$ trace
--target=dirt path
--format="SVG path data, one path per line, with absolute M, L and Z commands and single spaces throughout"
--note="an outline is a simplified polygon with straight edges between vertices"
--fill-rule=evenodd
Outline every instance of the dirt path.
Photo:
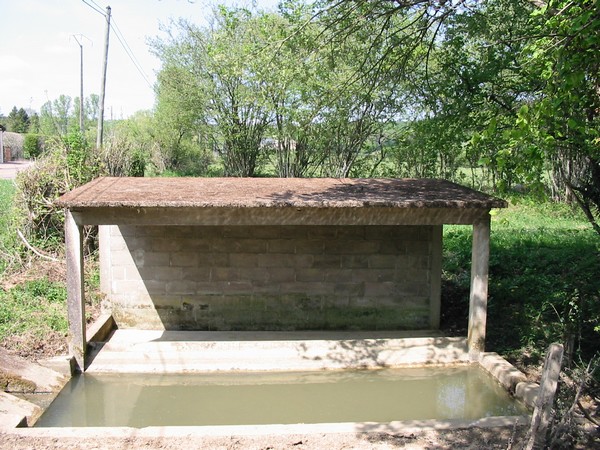
M 0 179 L 15 179 L 18 172 L 24 170 L 33 164 L 33 161 L 21 160 L 16 161 L 12 161 L 0 164 Z
M 98 438 L 51 438 L 27 437 L 0 433 L 0 449 L 34 449 L 38 450 L 59 449 L 134 449 L 161 449 L 165 450 L 192 449 L 225 449 L 229 450 L 264 449 L 308 450 L 325 449 L 330 450 L 353 449 L 369 450 L 374 449 L 425 449 L 430 450 L 455 449 L 486 450 L 511 448 L 511 443 L 522 439 L 526 431 L 523 427 L 516 429 L 505 427 L 483 429 L 477 428 L 437 431 L 429 430 L 418 433 L 396 434 L 372 433 L 354 434 L 344 433 L 338 434 L 296 435 L 276 436 L 272 435 L 256 436 L 150 438 L 140 437 L 118 438 L 110 437 L 102 439 Z M 518 445 L 512 448 L 521 448 Z

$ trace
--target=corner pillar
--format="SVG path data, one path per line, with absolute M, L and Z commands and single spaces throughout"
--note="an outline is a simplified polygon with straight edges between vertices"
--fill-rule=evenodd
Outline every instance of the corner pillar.
M 83 226 L 78 223 L 69 209 L 67 209 L 65 215 L 66 270 L 68 319 L 69 323 L 69 352 L 75 358 L 76 370 L 83 372 L 85 367 L 86 339 L 85 307 L 84 284 L 83 231 Z
M 470 298 L 469 307 L 468 338 L 467 337 L 469 354 L 474 358 L 478 357 L 479 353 L 485 351 L 485 344 L 488 290 L 489 262 L 490 226 L 490 217 L 488 213 L 485 216 L 473 224 Z

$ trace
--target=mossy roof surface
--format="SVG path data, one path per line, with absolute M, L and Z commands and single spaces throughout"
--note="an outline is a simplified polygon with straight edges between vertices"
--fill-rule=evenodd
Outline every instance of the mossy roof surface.
M 351 208 L 374 207 L 405 208 L 477 208 L 486 209 L 507 207 L 507 203 L 503 200 L 445 180 L 435 179 L 348 179 L 326 178 L 127 178 L 103 177 L 92 181 L 64 195 L 56 201 L 59 206 L 74 209 L 101 208 L 260 208 Z

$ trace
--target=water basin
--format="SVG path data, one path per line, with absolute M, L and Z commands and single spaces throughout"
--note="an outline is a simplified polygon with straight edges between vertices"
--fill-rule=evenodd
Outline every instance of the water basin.
M 157 375 L 153 374 L 85 375 L 76 376 L 68 383 L 37 423 L 35 427 L 120 427 L 238 425 L 361 422 L 386 422 L 404 420 L 476 419 L 495 416 L 510 416 L 527 414 L 526 408 L 512 397 L 488 374 L 477 365 L 453 367 L 431 367 L 369 370 L 300 372 L 181 374 Z

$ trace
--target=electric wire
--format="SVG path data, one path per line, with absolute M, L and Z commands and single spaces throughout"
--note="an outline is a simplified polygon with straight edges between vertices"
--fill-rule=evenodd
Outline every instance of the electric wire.
M 113 15 L 111 22 L 111 27 L 115 33 L 115 35 L 131 61 L 135 67 L 138 72 L 151 89 L 153 87 L 145 73 L 136 57 L 120 29 L 116 23 Z
M 101 8 L 94 3 L 94 4 L 87 3 L 89 2 L 85 0 L 82 0 L 83 3 L 95 11 L 103 16 L 105 16 L 105 12 L 101 10 Z M 89 0 L 91 1 L 93 0 Z
M 89 1 L 97 7 L 97 8 L 102 10 L 103 8 L 97 3 L 93 0 L 87 0 Z

